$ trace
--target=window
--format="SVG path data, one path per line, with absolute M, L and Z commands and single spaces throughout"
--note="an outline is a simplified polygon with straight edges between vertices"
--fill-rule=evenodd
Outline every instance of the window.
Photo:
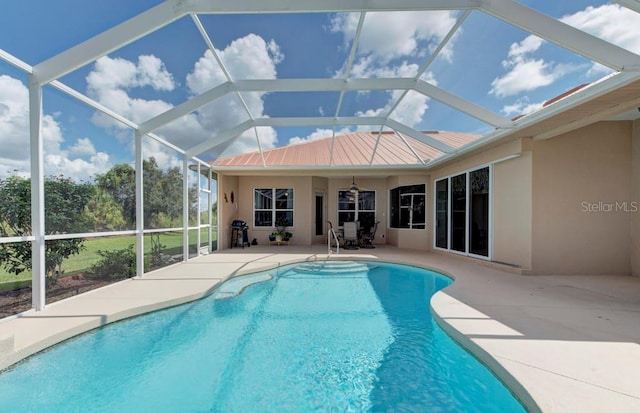
M 421 229 L 426 229 L 426 184 L 417 184 L 419 185 L 403 186 L 390 190 L 390 228 L 396 228 Z
M 262 189 L 254 189 L 254 225 L 257 227 L 270 227 L 274 226 L 276 222 L 284 219 L 288 222 L 288 226 L 293 226 L 294 198 L 294 189 L 284 189 L 274 188 Z
M 435 199 L 435 246 L 441 248 L 481 257 L 489 257 L 490 210 L 491 171 L 488 166 L 435 181 L 436 194 Z
M 338 191 L 338 225 L 342 226 L 344 222 L 359 221 L 361 228 L 369 228 L 373 226 L 375 222 L 375 191 L 368 191 L 364 190 L 353 193 L 348 190 Z

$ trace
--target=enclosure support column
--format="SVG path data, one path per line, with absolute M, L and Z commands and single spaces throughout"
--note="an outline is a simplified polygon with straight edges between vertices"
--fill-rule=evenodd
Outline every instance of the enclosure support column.
M 208 209 L 209 207 L 208 216 L 208 226 L 209 224 L 208 231 L 208 252 L 211 253 L 213 252 L 213 244 L 212 240 L 213 230 L 212 226 L 213 220 L 213 205 L 212 182 L 212 169 L 210 166 L 208 169 Z
M 189 236 L 188 232 L 189 216 L 189 184 L 188 179 L 189 175 L 188 170 L 188 159 L 187 155 L 184 155 L 183 160 L 183 261 L 188 261 L 189 255 Z
M 32 235 L 35 239 L 32 243 L 32 307 L 37 311 L 45 310 L 46 298 L 46 281 L 45 277 L 46 267 L 45 261 L 46 257 L 45 247 L 44 188 L 43 153 L 43 140 L 41 134 L 42 106 L 42 88 L 31 73 L 29 79 L 29 104 L 30 126 L 31 186 L 31 219 Z
M 135 174 L 136 206 L 136 277 L 142 277 L 144 274 L 144 195 L 143 186 L 144 182 L 143 177 L 143 153 L 142 142 L 143 136 L 136 134 L 135 141 Z
M 196 238 L 196 243 L 197 247 L 196 251 L 196 255 L 200 257 L 201 236 L 201 232 L 200 228 L 201 224 L 201 182 L 201 165 L 198 161 L 197 169 L 198 179 L 198 190 L 197 207 L 197 211 L 198 211 L 196 220 L 197 222 L 197 229 L 198 227 Z

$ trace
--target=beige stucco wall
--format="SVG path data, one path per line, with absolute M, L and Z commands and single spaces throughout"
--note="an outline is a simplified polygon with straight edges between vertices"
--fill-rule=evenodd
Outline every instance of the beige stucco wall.
M 640 118 L 633 123 L 632 152 L 632 181 L 633 189 L 632 200 L 637 203 L 633 205 L 638 208 L 632 215 L 632 227 L 631 232 L 632 236 L 631 251 L 631 260 L 632 274 L 635 276 L 640 276 Z
M 533 142 L 533 231 L 532 268 L 534 274 L 629 274 L 631 265 L 630 228 L 632 214 L 617 209 L 616 202 L 631 201 L 631 122 L 602 122 L 547 140 Z
M 531 268 L 532 222 L 531 218 L 532 210 L 532 157 L 531 152 L 524 150 L 518 157 L 494 164 L 493 169 L 492 213 L 493 229 L 492 260 L 516 266 L 528 272 Z
M 238 177 L 232 176 L 227 176 L 223 174 L 218 174 L 218 211 L 219 215 L 218 228 L 218 249 L 225 249 L 230 247 L 230 226 L 233 220 L 238 219 L 236 206 L 238 201 L 237 197 L 239 193 L 238 182 Z M 231 202 L 231 193 L 234 193 L 234 203 Z
M 401 248 L 423 250 L 431 250 L 431 231 L 429 223 L 429 216 L 432 212 L 431 205 L 427 202 L 426 210 L 427 222 L 427 229 L 423 230 L 409 229 L 401 229 L 389 228 L 386 230 L 387 238 L 387 243 Z M 427 193 L 431 190 L 429 183 L 429 177 L 426 173 L 422 175 L 406 175 L 394 176 L 387 178 L 387 198 L 389 190 L 399 186 L 419 184 L 425 184 Z M 384 217 L 388 226 L 388 214 Z M 389 209 L 388 203 L 385 209 Z
M 493 164 L 493 174 L 491 206 L 492 210 L 491 219 L 494 226 L 491 235 L 492 241 L 492 260 L 510 264 L 528 270 L 531 266 L 531 168 L 530 139 L 521 139 L 504 144 L 480 153 L 472 155 L 454 163 L 432 170 L 428 190 L 428 203 L 430 210 L 428 217 L 429 235 L 429 245 L 433 244 L 434 215 L 433 211 L 435 183 L 439 179 L 489 164 Z M 505 160 L 502 159 L 517 155 L 517 157 Z

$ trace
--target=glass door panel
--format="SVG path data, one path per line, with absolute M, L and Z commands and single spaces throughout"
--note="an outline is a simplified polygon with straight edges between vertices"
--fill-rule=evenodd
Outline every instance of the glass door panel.
M 436 182 L 436 221 L 435 225 L 436 247 L 448 249 L 448 179 L 444 179 Z
M 461 174 L 451 178 L 451 249 L 457 251 L 466 252 L 466 228 L 467 206 L 467 183 L 466 174 Z
M 489 242 L 489 187 L 490 183 L 489 176 L 489 168 L 487 167 L 469 173 L 470 187 L 470 229 L 469 234 L 470 238 L 469 253 L 487 257 L 489 254 L 488 248 Z

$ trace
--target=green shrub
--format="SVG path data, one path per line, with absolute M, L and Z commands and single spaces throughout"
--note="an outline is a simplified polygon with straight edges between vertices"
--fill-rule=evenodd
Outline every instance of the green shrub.
M 105 280 L 116 280 L 130 278 L 136 275 L 136 257 L 133 246 L 123 249 L 107 251 L 98 250 L 97 253 L 103 258 L 98 262 L 93 265 L 86 275 L 87 278 Z

